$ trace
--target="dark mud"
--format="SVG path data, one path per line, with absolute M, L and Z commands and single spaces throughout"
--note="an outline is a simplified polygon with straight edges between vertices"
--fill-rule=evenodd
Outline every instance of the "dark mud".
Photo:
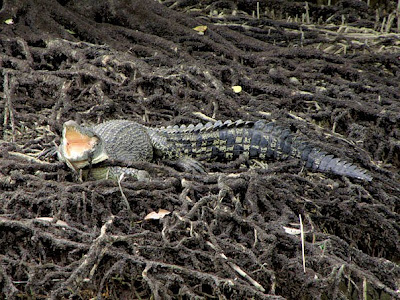
M 162 5 L 155 1 L 0 1 L 0 113 L 0 298 L 143 299 L 153 298 L 292 299 L 399 299 L 400 277 L 400 51 L 396 18 L 388 25 L 395 3 L 387 2 L 385 7 L 372 8 L 360 1 L 344 1 L 331 6 L 318 6 L 311 3 L 274 1 L 267 7 L 262 5 L 257 19 L 257 1 L 165 1 Z M 148 170 L 153 178 L 149 183 L 127 178 L 120 185 L 111 181 L 81 182 L 48 151 L 58 143 L 63 122 L 70 119 L 89 124 L 114 118 L 126 118 L 151 126 L 196 123 L 208 119 L 276 120 L 321 147 L 366 169 L 374 178 L 371 183 L 305 170 L 298 161 L 269 161 L 266 169 L 241 160 L 226 164 L 205 164 L 209 173 L 204 175 L 185 173 L 163 164 L 140 163 L 136 167 Z M 284 227 L 299 229 L 299 216 L 305 229 L 305 273 L 303 267 L 300 235 L 285 232 Z M 173 212 L 162 220 L 142 221 L 147 214 L 160 208 Z M 192 29 L 200 25 L 208 26 L 203 35 Z M 231 86 L 242 86 L 242 92 L 236 94 Z

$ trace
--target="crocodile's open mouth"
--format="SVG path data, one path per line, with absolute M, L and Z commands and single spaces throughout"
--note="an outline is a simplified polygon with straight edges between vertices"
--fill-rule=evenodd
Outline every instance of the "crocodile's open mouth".
M 73 127 L 65 127 L 65 133 L 64 137 L 65 141 L 64 148 L 64 152 L 67 159 L 72 160 L 78 160 L 81 158 L 85 157 L 85 153 L 93 149 L 99 139 L 96 137 L 90 137 L 79 132 Z
M 96 164 L 108 159 L 108 155 L 105 151 L 101 138 L 98 136 L 90 129 L 79 126 L 75 121 L 70 120 L 64 123 L 63 134 L 58 153 L 59 159 L 67 163 L 70 168 L 76 170 L 81 169 L 92 164 Z

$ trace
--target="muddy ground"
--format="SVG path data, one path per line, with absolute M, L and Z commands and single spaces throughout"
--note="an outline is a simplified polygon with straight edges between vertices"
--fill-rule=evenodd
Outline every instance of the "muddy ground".
M 257 5 L 257 1 L 97 1 L 1 0 L 0 23 L 0 299 L 68 298 L 73 299 L 193 299 L 400 299 L 400 67 L 399 20 L 393 12 L 397 3 L 389 1 L 370 7 L 363 1 L 342 1 L 330 6 L 301 2 L 271 1 Z M 136 167 L 149 171 L 153 179 L 145 183 L 127 177 L 119 184 L 108 180 L 82 182 L 50 152 L 59 141 L 63 122 L 72 119 L 89 125 L 114 118 L 125 118 L 151 126 L 198 123 L 214 119 L 275 120 L 318 146 L 367 170 L 374 177 L 371 183 L 307 170 L 298 160 L 268 161 L 266 165 L 240 160 L 229 163 L 207 163 L 207 174 L 186 173 L 162 163 L 140 163 Z M 147 214 L 161 208 L 172 213 L 160 220 L 143 220 Z M 304 230 L 305 271 L 303 265 L 301 237 L 298 233 L 300 216 Z M 235 92 L 232 86 L 241 86 L 241 92 Z

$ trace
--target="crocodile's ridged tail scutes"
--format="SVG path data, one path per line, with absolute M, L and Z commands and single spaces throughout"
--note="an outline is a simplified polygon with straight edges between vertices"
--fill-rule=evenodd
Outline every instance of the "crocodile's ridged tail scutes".
M 275 123 L 269 123 L 265 124 L 263 121 L 255 122 L 255 127 L 264 132 L 268 133 L 266 138 L 269 143 L 275 143 L 274 139 L 277 139 L 275 150 L 273 155 L 274 157 L 283 159 L 289 157 L 296 157 L 305 163 L 305 167 L 324 172 L 329 172 L 334 174 L 346 176 L 368 181 L 372 181 L 372 177 L 368 174 L 366 170 L 344 160 L 337 158 L 332 155 L 313 146 L 299 137 L 295 136 L 288 130 L 276 125 Z
M 326 153 L 326 152 L 315 150 L 309 154 L 310 159 L 307 162 L 306 167 L 309 167 L 319 171 L 326 172 L 330 172 L 334 174 L 343 175 L 350 177 L 357 178 L 362 180 L 371 181 L 372 177 L 369 175 L 365 169 L 360 168 L 353 164 L 335 157 Z M 312 167 L 311 165 L 312 160 Z
M 273 122 L 267 123 L 261 120 L 256 122 L 245 122 L 241 120 L 235 122 L 229 121 L 194 125 L 184 126 L 177 126 L 158 129 L 148 129 L 154 147 L 168 157 L 173 158 L 181 156 L 189 156 L 199 159 L 208 159 L 231 160 L 243 155 L 249 158 L 254 158 L 265 160 L 269 158 L 284 159 L 291 157 L 297 158 L 304 162 L 306 167 L 323 172 L 329 172 L 369 181 L 373 179 L 365 170 L 343 160 L 337 158 L 317 148 L 295 135 L 291 131 L 280 126 Z

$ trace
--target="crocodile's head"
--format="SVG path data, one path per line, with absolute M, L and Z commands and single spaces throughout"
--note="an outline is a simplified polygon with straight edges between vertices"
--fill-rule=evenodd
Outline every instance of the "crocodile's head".
M 71 120 L 64 123 L 61 143 L 58 149 L 58 156 L 60 160 L 66 162 L 69 167 L 75 170 L 81 169 L 89 165 L 90 163 L 95 164 L 103 161 L 109 158 L 108 157 L 102 139 L 91 130 L 91 129 L 80 126 L 74 121 Z

